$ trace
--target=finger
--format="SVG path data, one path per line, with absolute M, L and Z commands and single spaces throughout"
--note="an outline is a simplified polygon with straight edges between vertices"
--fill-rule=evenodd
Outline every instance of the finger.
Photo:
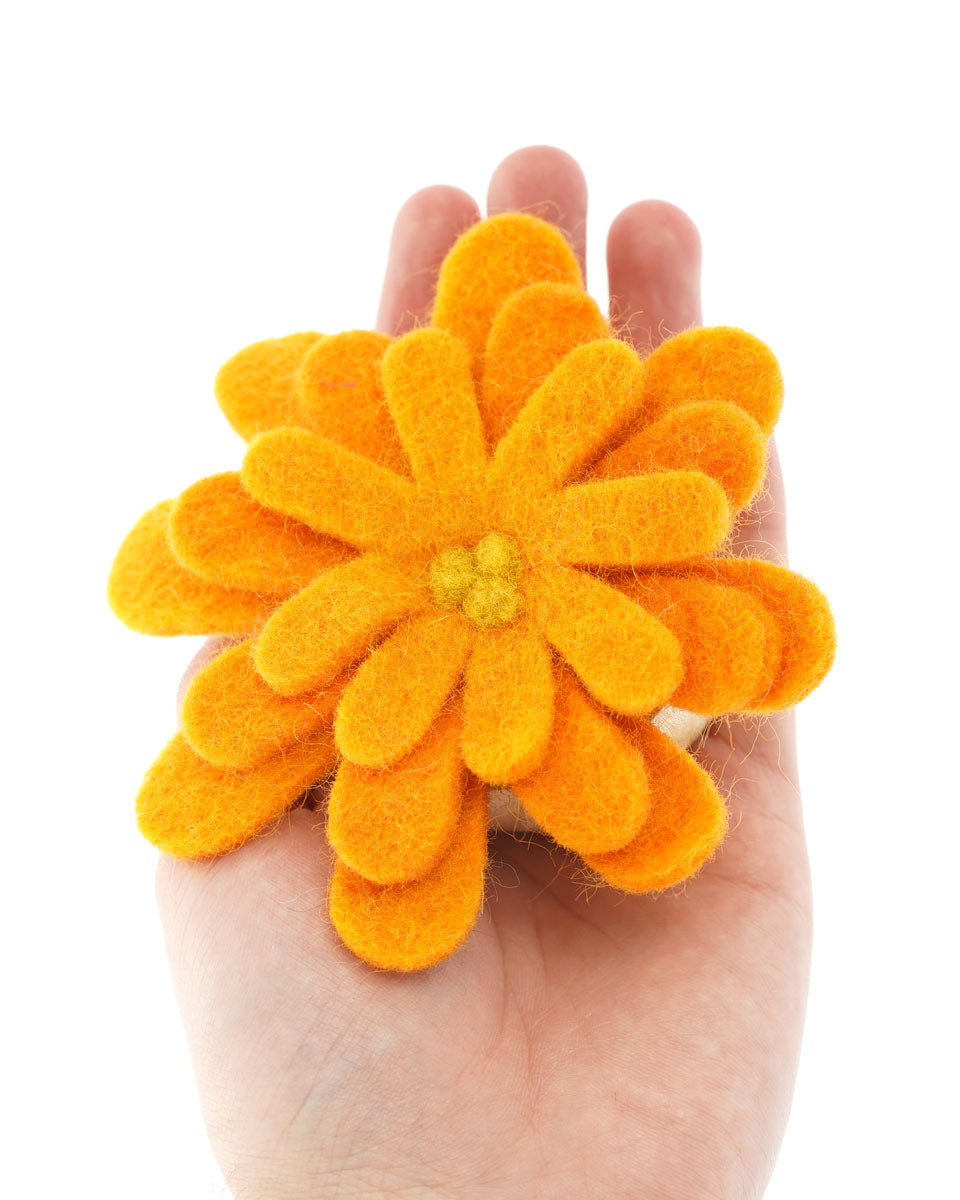
M 511 211 L 521 211 L 540 217 L 558 227 L 564 234 L 574 250 L 585 276 L 587 200 L 586 180 L 578 163 L 562 150 L 551 146 L 539 145 L 524 148 L 514 152 L 501 162 L 492 175 L 488 191 L 487 207 L 490 215 Z
M 639 351 L 650 350 L 668 337 L 701 322 L 700 283 L 701 247 L 699 233 L 690 218 L 678 208 L 663 201 L 649 200 L 636 203 L 621 212 L 612 224 L 608 237 L 607 251 L 611 319 L 615 327 L 625 332 Z
M 406 332 L 429 318 L 438 270 L 445 256 L 461 233 L 479 219 L 479 209 L 472 197 L 459 189 L 447 186 L 432 186 L 417 192 L 407 200 L 398 213 L 394 226 L 377 320 L 377 329 L 392 336 Z

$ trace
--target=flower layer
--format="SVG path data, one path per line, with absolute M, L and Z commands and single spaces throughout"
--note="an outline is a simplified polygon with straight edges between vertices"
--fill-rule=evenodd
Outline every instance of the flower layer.
M 583 287 L 575 257 L 557 230 L 536 218 L 512 214 L 478 223 L 458 241 L 441 270 L 432 324 L 393 340 L 368 332 L 296 335 L 250 346 L 220 371 L 216 392 L 230 422 L 250 443 L 240 472 L 209 477 L 145 516 L 123 544 L 111 578 L 110 597 L 121 619 L 148 633 L 223 633 L 242 639 L 201 671 L 186 691 L 181 732 L 148 775 L 138 801 L 143 832 L 166 851 L 192 856 L 218 854 L 265 828 L 306 789 L 335 770 L 327 831 L 337 859 L 330 896 L 330 914 L 346 945 L 374 965 L 411 971 L 443 959 L 467 936 L 483 900 L 487 788 L 510 786 L 539 826 L 612 885 L 634 892 L 667 888 L 694 872 L 716 848 L 727 824 L 724 806 L 708 776 L 651 721 L 666 704 L 711 716 L 788 708 L 818 684 L 833 658 L 833 630 L 827 603 L 812 584 L 781 566 L 724 555 L 730 531 L 763 482 L 766 440 L 778 414 L 783 388 L 775 359 L 758 340 L 734 328 L 694 330 L 672 338 L 644 360 L 612 333 Z

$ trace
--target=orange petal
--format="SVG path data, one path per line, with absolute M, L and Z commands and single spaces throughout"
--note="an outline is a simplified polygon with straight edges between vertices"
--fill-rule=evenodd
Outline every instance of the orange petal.
M 210 582 L 264 594 L 287 596 L 303 587 L 322 571 L 353 556 L 348 547 L 316 532 L 303 524 L 266 509 L 249 495 L 236 472 L 227 472 L 203 479 L 184 491 L 174 503 L 169 519 L 168 538 L 175 556 L 187 568 Z
M 525 531 L 543 496 L 561 485 L 590 465 L 612 440 L 617 440 L 635 420 L 641 410 L 641 363 L 636 353 L 625 343 L 611 339 L 591 342 L 572 350 L 532 395 L 496 449 L 489 471 L 490 494 L 515 498 L 514 532 Z
M 478 637 L 467 667 L 463 704 L 463 753 L 468 768 L 481 779 L 495 786 L 504 786 L 533 772 L 543 762 L 553 726 L 555 688 L 551 655 L 539 632 L 521 622 L 499 630 L 488 630 Z
M 648 804 L 646 778 L 642 755 L 614 722 L 594 705 L 569 671 L 564 671 L 558 689 L 554 732 L 544 763 L 530 778 L 513 783 L 513 790 L 535 821 L 561 845 L 582 854 L 607 852 L 621 848 L 633 839 L 645 818 Z
M 249 447 L 240 474 L 246 490 L 265 506 L 307 523 L 313 528 L 358 548 L 372 547 L 409 525 L 413 488 L 409 480 L 331 440 L 300 429 L 283 428 L 260 435 Z
M 329 799 L 327 837 L 341 861 L 359 875 L 381 885 L 407 882 L 427 876 L 450 844 L 460 817 L 465 777 L 460 748 L 461 722 L 457 714 L 449 713 L 440 718 L 428 738 L 403 760 L 388 770 L 374 771 L 343 760 L 337 774 Z
M 432 493 L 473 491 L 486 465 L 486 454 L 469 357 L 463 343 L 442 329 L 424 328 L 413 331 L 394 341 L 383 359 L 383 383 L 391 413 L 419 486 Z
M 440 271 L 431 325 L 451 332 L 465 342 L 479 370 L 485 345 L 497 311 L 514 291 L 529 284 L 547 281 L 570 284 L 582 289 L 582 276 L 574 252 L 557 229 L 541 219 L 521 213 L 505 213 L 475 224 L 461 236 L 447 255 Z
M 485 786 L 473 780 L 467 788 L 460 820 L 453 842 L 429 876 L 407 884 L 381 886 L 370 882 L 338 862 L 330 887 L 329 906 L 332 923 L 348 948 L 373 967 L 408 972 L 428 968 L 450 955 L 468 937 L 483 903 L 484 871 L 487 859 L 487 799 Z
M 115 614 L 126 624 L 139 632 L 163 636 L 208 634 L 243 635 L 251 632 L 271 608 L 271 601 L 248 591 L 225 588 L 202 579 L 184 568 L 173 554 L 167 538 L 168 523 L 174 501 L 165 501 L 144 514 L 124 541 L 113 564 L 108 585 L 108 599 Z
M 663 890 L 690 876 L 710 857 L 724 836 L 727 822 L 725 806 L 709 776 L 695 762 L 692 757 L 649 723 L 637 722 L 636 734 L 645 762 L 649 786 L 650 806 L 647 816 L 636 837 L 622 849 L 609 853 L 583 856 L 586 863 L 613 886 L 629 892 L 647 892 Z
M 371 768 L 384 768 L 398 762 L 424 739 L 461 676 L 475 638 L 475 628 L 457 614 L 432 611 L 411 616 L 362 663 L 344 693 L 337 710 L 335 733 L 340 752 L 354 764 Z
M 329 740 L 327 731 L 343 686 L 341 678 L 324 690 L 300 697 L 281 697 L 269 687 L 254 668 L 251 654 L 252 642 L 246 641 L 224 651 L 198 673 L 186 689 L 181 712 L 181 722 L 184 735 L 194 751 L 215 766 L 242 769 L 264 762 L 289 746 L 299 743 Z
M 295 385 L 295 416 L 287 424 L 299 426 L 330 439 L 401 474 L 409 475 L 409 463 L 400 443 L 384 397 L 381 376 L 382 358 L 392 339 L 378 332 L 355 330 L 320 338 L 312 346 L 298 372 Z
M 763 482 L 766 464 L 766 436 L 753 419 L 741 408 L 725 402 L 689 403 L 667 412 L 663 417 L 635 433 L 599 461 L 592 474 L 601 479 L 666 470 L 702 472 L 722 486 L 735 512 L 747 506 Z
M 649 713 L 669 699 L 683 676 L 682 652 L 679 642 L 662 623 L 616 589 L 582 571 L 545 566 L 531 575 L 528 585 L 528 604 L 546 637 L 572 667 L 593 697 L 618 712 L 634 715 Z
M 429 598 L 404 571 L 370 554 L 327 571 L 307 587 L 284 602 L 267 622 L 253 652 L 256 668 L 270 686 L 282 695 L 297 696 L 330 683 L 348 664 L 366 654 L 406 613 L 429 604 Z
M 215 393 L 220 406 L 233 428 L 243 437 L 248 440 L 260 432 L 290 423 L 295 420 L 296 406 L 294 388 L 297 372 L 309 350 L 321 335 L 310 331 L 256 343 L 239 352 L 220 369 L 215 381 Z
M 782 404 L 783 382 L 779 366 L 772 352 L 758 339 L 742 330 L 728 327 L 691 329 L 664 342 L 644 362 L 644 407 L 646 419 L 651 422 L 673 407 L 697 401 L 724 401 L 738 405 L 754 419 L 764 432 L 769 434 L 775 425 Z
M 670 699 L 672 705 L 706 716 L 748 711 L 768 691 L 779 670 L 782 641 L 775 625 L 771 627 L 757 598 L 741 588 L 726 586 L 705 579 L 651 574 L 626 577 L 617 585 L 641 604 L 675 634 L 683 649 L 684 677 Z
M 611 336 L 607 321 L 594 301 L 577 286 L 555 283 L 535 283 L 513 293 L 496 314 L 486 346 L 479 399 L 484 426 L 489 443 L 494 446 L 508 429 L 532 393 L 570 351 L 584 343 Z
M 137 798 L 138 825 L 144 836 L 161 850 L 180 857 L 201 858 L 221 854 L 240 846 L 281 816 L 305 791 L 328 776 L 337 757 L 329 730 L 324 738 L 297 746 L 248 771 L 222 770 L 196 755 L 180 734 L 169 743 L 148 772 Z
M 556 539 L 556 560 L 560 562 L 605 566 L 628 565 L 637 567 L 680 562 L 710 553 L 720 546 L 730 531 L 731 515 L 726 496 L 718 483 L 696 471 L 673 471 L 586 483 L 564 489 L 554 502 L 550 524 Z
M 759 559 L 718 558 L 710 560 L 693 568 L 701 577 L 745 588 L 757 599 L 776 622 L 780 632 L 782 650 L 778 674 L 766 694 L 750 706 L 751 711 L 768 712 L 784 710 L 796 704 L 818 686 L 832 665 L 836 647 L 835 627 L 829 605 L 823 593 L 808 579 L 784 567 Z

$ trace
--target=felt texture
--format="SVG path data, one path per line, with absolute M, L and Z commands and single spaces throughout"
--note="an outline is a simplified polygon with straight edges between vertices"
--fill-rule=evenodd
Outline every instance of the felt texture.
M 296 696 L 329 683 L 342 670 L 377 644 L 407 613 L 427 603 L 429 594 L 396 565 L 372 555 L 366 555 L 330 570 L 281 605 L 266 622 L 253 651 L 256 668 L 269 685 L 281 695 Z
M 642 427 L 601 458 L 590 473 L 597 479 L 607 479 L 659 471 L 698 471 L 716 481 L 723 489 L 734 512 L 744 509 L 759 491 L 765 474 L 767 437 L 753 418 L 736 405 L 725 402 L 693 402 L 669 411 L 658 420 Z
M 641 893 L 660 891 L 679 883 L 700 868 L 712 854 L 724 836 L 727 822 L 725 806 L 708 774 L 696 764 L 693 758 L 647 721 L 634 722 L 632 735 L 644 759 L 649 789 L 649 811 L 636 836 L 622 848 L 607 853 L 583 855 L 584 861 L 608 883 L 624 891 Z
M 487 630 L 477 637 L 466 671 L 463 699 L 463 755 L 468 768 L 478 777 L 496 786 L 505 786 L 532 773 L 542 762 L 547 752 L 553 725 L 555 682 L 550 651 L 539 632 L 527 621 L 499 630 Z
M 509 296 L 495 315 L 485 349 L 478 401 L 487 440 L 493 446 L 501 439 L 533 392 L 571 350 L 584 343 L 611 336 L 608 323 L 593 300 L 576 286 L 549 282 L 529 284 Z
M 392 770 L 372 770 L 344 760 L 339 769 L 329 799 L 327 837 L 340 859 L 356 873 L 378 884 L 402 883 L 421 878 L 435 866 L 449 845 L 457 825 L 462 804 L 465 773 L 460 746 L 461 723 L 458 713 L 443 713 L 425 739 Z
M 619 591 L 581 570 L 545 567 L 528 586 L 528 604 L 545 636 L 577 674 L 586 688 L 599 702 L 619 712 L 633 715 L 651 712 L 669 699 L 683 676 L 682 648 L 674 635 L 661 622 Z
M 231 636 L 249 634 L 264 619 L 270 602 L 249 591 L 225 588 L 203 579 L 184 568 L 174 555 L 167 538 L 167 530 L 174 501 L 164 501 L 143 515 L 122 544 L 112 567 L 107 590 L 108 600 L 115 614 L 127 625 L 138 632 L 161 636 L 225 634 Z
M 348 547 L 313 530 L 299 522 L 266 509 L 249 495 L 236 472 L 227 472 L 200 480 L 178 496 L 170 512 L 167 537 L 174 554 L 182 565 L 209 582 L 271 596 L 287 596 L 301 589 L 322 571 L 353 556 Z
M 247 640 L 225 650 L 197 673 L 186 690 L 181 709 L 181 726 L 184 737 L 195 752 L 215 766 L 240 769 L 259 765 L 295 743 L 329 740 L 326 727 L 331 724 L 344 683 L 344 679 L 336 679 L 324 689 L 295 697 L 280 696 L 266 684 L 253 665 L 251 640 Z
M 201 858 L 223 854 L 243 844 L 282 816 L 308 788 L 326 779 L 337 759 L 331 730 L 324 737 L 298 744 L 248 771 L 235 771 L 216 767 L 194 753 L 182 735 L 176 735 L 149 769 L 137 798 L 137 819 L 141 833 L 161 850 L 178 857 Z
M 452 333 L 464 342 L 476 366 L 476 379 L 481 379 L 484 347 L 497 311 L 516 289 L 538 282 L 569 284 L 582 289 L 582 275 L 573 251 L 557 229 L 539 218 L 519 213 L 505 213 L 475 224 L 461 236 L 447 255 L 440 270 L 431 324 Z
M 513 789 L 533 819 L 561 845 L 583 855 L 619 850 L 633 839 L 643 823 L 648 807 L 647 783 L 642 754 L 610 718 L 591 701 L 570 671 L 563 671 L 557 691 L 554 727 L 549 751 L 540 769 L 528 778 L 513 783 Z
M 214 387 L 217 400 L 228 421 L 243 438 L 249 439 L 260 432 L 296 421 L 297 404 L 295 392 L 297 373 L 308 352 L 321 335 L 310 332 L 305 332 L 259 342 L 245 348 L 228 361 L 217 374 Z
M 335 733 L 338 749 L 350 762 L 369 768 L 383 768 L 399 762 L 424 739 L 462 675 L 474 643 L 476 629 L 458 614 L 438 614 L 434 611 L 410 616 L 364 660 L 347 686 L 337 711 Z
M 347 946 L 376 966 L 408 971 L 436 963 L 464 939 L 482 902 L 488 786 L 512 787 L 540 826 L 613 885 L 638 892 L 672 886 L 704 862 L 724 834 L 725 809 L 707 775 L 651 723 L 672 707 L 712 716 L 787 708 L 819 682 L 832 660 L 835 634 L 826 601 L 812 584 L 782 567 L 728 556 L 733 520 L 761 488 L 768 438 L 780 407 L 783 381 L 771 351 L 740 329 L 690 330 L 643 358 L 617 336 L 584 290 L 577 259 L 559 231 L 535 217 L 507 213 L 471 227 L 450 251 L 440 273 L 431 325 L 393 339 L 367 330 L 276 339 L 242 350 L 217 375 L 216 394 L 233 426 L 250 442 L 240 472 L 209 477 L 143 517 L 121 549 L 111 577 L 110 600 L 124 621 L 153 633 L 218 632 L 245 639 L 202 669 L 185 696 L 182 733 L 160 757 L 141 793 L 141 827 L 162 849 L 199 857 L 228 850 L 270 823 L 340 760 L 329 804 L 328 835 L 337 857 L 329 898 L 332 919 Z
M 765 433 L 771 433 L 782 407 L 783 381 L 779 366 L 773 354 L 760 340 L 742 330 L 726 326 L 689 330 L 665 341 L 644 360 L 644 409 L 646 421 L 651 421 L 677 406 L 700 401 L 725 401 L 739 406 L 753 418 Z
M 403 972 L 424 970 L 446 958 L 465 940 L 474 925 L 483 902 L 484 875 L 487 859 L 487 788 L 474 779 L 466 785 L 459 822 L 449 848 L 428 875 L 409 883 L 383 886 L 371 882 L 338 861 L 333 874 L 329 894 L 329 910 L 332 922 L 345 945 L 367 963 L 379 968 Z

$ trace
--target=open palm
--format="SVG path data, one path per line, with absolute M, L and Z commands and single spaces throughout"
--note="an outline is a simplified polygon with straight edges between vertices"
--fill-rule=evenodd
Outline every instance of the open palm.
M 344 950 L 325 921 L 324 902 L 329 866 L 320 812 L 297 808 L 275 832 L 208 864 L 161 860 L 159 894 L 174 975 L 214 1150 L 237 1200 L 298 1200 L 309 1197 L 425 1197 L 676 1200 L 760 1196 L 769 1177 L 788 1110 L 802 1025 L 810 938 L 809 886 L 790 715 L 763 722 L 726 723 L 712 731 L 698 755 L 729 797 L 731 831 L 717 856 L 685 888 L 655 898 L 594 889 L 565 854 L 542 839 L 497 838 L 492 844 L 487 902 L 473 934 L 455 956 L 428 972 L 404 976 L 373 971 Z M 699 240 L 687 217 L 669 205 L 646 201 L 626 209 L 610 229 L 608 255 L 613 314 L 642 350 L 699 320 Z M 378 323 L 390 335 L 404 332 L 428 313 L 437 267 L 456 238 L 479 215 L 473 200 L 453 188 L 420 191 L 403 207 L 396 226 Z M 567 155 L 543 146 L 520 151 L 501 164 L 490 183 L 489 212 L 524 209 L 560 224 L 583 259 L 587 196 L 581 171 Z M 749 514 L 737 537 L 753 554 L 784 556 L 782 494 L 774 460 L 759 514 Z

